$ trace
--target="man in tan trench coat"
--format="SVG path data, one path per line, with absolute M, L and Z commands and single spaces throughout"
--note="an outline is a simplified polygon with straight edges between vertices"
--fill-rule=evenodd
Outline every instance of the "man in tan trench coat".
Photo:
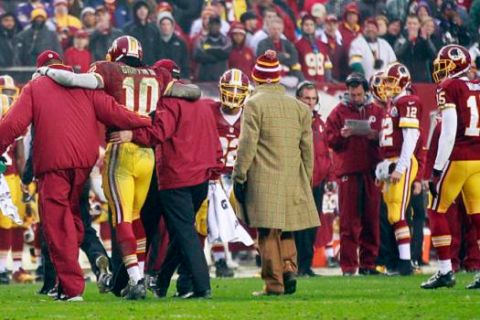
M 279 84 L 281 68 L 275 51 L 270 50 L 260 56 L 252 72 L 252 77 L 258 85 L 245 105 L 237 157 L 233 173 L 235 194 L 239 203 L 240 217 L 251 227 L 258 228 L 259 234 L 258 242 L 262 264 L 262 278 L 265 282 L 264 290 L 253 294 L 258 295 L 270 294 L 277 295 L 294 293 L 296 289 L 296 251 L 295 242 L 291 231 L 295 231 L 319 226 L 319 219 L 311 189 L 311 182 L 313 167 L 313 148 L 311 124 L 311 114 L 307 106 L 294 98 L 286 95 L 284 87 Z

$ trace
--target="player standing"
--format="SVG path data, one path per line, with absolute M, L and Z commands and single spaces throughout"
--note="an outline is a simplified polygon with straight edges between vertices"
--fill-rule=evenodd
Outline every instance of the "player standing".
M 438 85 L 437 92 L 437 104 L 442 116 L 441 129 L 437 152 L 430 182 L 430 190 L 434 198 L 429 214 L 433 245 L 436 249 L 439 259 L 439 271 L 421 285 L 422 289 L 433 289 L 441 287 L 451 287 L 455 285 L 455 279 L 452 269 L 450 249 L 452 236 L 445 214 L 460 193 L 462 193 L 466 210 L 476 228 L 477 241 L 480 245 L 480 136 L 479 116 L 480 96 L 480 82 L 467 79 L 467 73 L 471 66 L 471 58 L 467 49 L 458 45 L 447 45 L 440 50 L 434 62 L 433 78 Z M 477 274 L 473 282 L 466 287 L 469 289 L 480 289 L 480 274 Z

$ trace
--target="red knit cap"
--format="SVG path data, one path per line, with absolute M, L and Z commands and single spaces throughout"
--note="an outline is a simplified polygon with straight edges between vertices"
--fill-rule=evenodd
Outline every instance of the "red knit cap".
M 258 57 L 255 65 L 252 71 L 252 77 L 256 82 L 261 83 L 277 83 L 280 81 L 281 73 L 281 69 L 279 61 L 277 57 L 276 51 L 272 50 L 267 50 L 264 54 Z
M 61 57 L 60 56 L 57 52 L 50 50 L 46 50 L 39 54 L 36 61 L 36 67 L 38 68 L 43 66 L 49 61 L 53 59 L 55 59 L 61 61 L 62 61 Z

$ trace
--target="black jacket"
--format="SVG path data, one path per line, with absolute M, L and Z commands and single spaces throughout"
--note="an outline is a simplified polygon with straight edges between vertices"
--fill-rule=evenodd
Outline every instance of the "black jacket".
M 20 64 L 26 66 L 35 66 L 37 56 L 45 50 L 52 50 L 62 54 L 63 52 L 57 36 L 57 33 L 48 29 L 45 24 L 41 29 L 37 30 L 32 28 L 29 28 L 19 33 L 16 38 L 16 42 Z
M 436 56 L 437 49 L 429 38 L 428 40 L 421 37 L 418 37 L 415 42 L 409 41 L 406 38 L 402 37 L 396 41 L 394 49 L 398 60 L 406 66 L 410 71 L 413 82 L 431 82 L 431 65 Z
M 188 50 L 186 43 L 180 38 L 177 35 L 173 34 L 169 41 L 165 42 L 160 36 L 160 40 L 157 44 L 156 49 L 156 60 L 165 59 L 170 59 L 176 62 L 181 72 L 181 79 L 189 79 L 190 75 L 189 57 Z
M 16 33 L 15 30 L 8 31 L 0 25 L 0 67 L 9 67 L 14 66 L 19 64 L 16 47 L 16 41 L 15 37 Z
M 109 48 L 115 39 L 123 35 L 123 32 L 120 30 L 113 27 L 109 33 L 103 33 L 97 30 L 93 32 L 90 38 L 90 49 L 94 58 L 94 61 L 104 60 Z
M 200 81 L 217 81 L 227 69 L 228 58 L 232 47 L 231 41 L 229 37 L 221 35 L 216 39 L 208 35 L 198 39 L 194 49 L 194 60 L 199 63 L 198 70 L 198 74 L 197 79 Z

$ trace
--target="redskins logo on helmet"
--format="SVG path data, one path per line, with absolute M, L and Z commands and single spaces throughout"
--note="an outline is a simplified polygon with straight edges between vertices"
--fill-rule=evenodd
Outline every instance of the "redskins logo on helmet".
M 17 98 L 19 93 L 19 89 L 15 84 L 14 80 L 11 76 L 7 75 L 3 75 L 5 76 L 0 76 L 0 94 L 6 95 L 10 100 L 11 103 Z
M 121 36 L 114 40 L 106 56 L 106 60 L 111 62 L 115 62 L 125 57 L 132 57 L 141 60 L 143 59 L 143 50 L 140 42 L 135 38 L 131 36 Z
M 382 78 L 383 86 L 386 99 L 395 97 L 403 91 L 410 87 L 411 83 L 411 77 L 409 72 L 406 66 L 400 63 L 392 63 L 384 70 Z
M 231 108 L 238 108 L 243 107 L 245 100 L 249 93 L 249 79 L 241 70 L 237 69 L 228 69 L 221 77 L 219 83 L 220 98 L 222 105 Z
M 3 118 L 10 108 L 11 105 L 10 100 L 8 96 L 4 94 L 0 94 L 0 120 Z
M 468 50 L 462 46 L 454 44 L 450 45 L 447 45 L 441 48 L 437 55 L 437 57 L 433 63 L 434 70 L 432 74 L 433 80 L 437 83 L 441 82 L 446 78 L 452 78 L 461 75 L 469 70 L 472 64 L 471 57 Z
M 376 100 L 380 101 L 381 102 L 386 102 L 387 98 L 385 92 L 383 81 L 383 72 L 381 71 L 377 71 L 370 79 L 369 84 L 372 94 Z

